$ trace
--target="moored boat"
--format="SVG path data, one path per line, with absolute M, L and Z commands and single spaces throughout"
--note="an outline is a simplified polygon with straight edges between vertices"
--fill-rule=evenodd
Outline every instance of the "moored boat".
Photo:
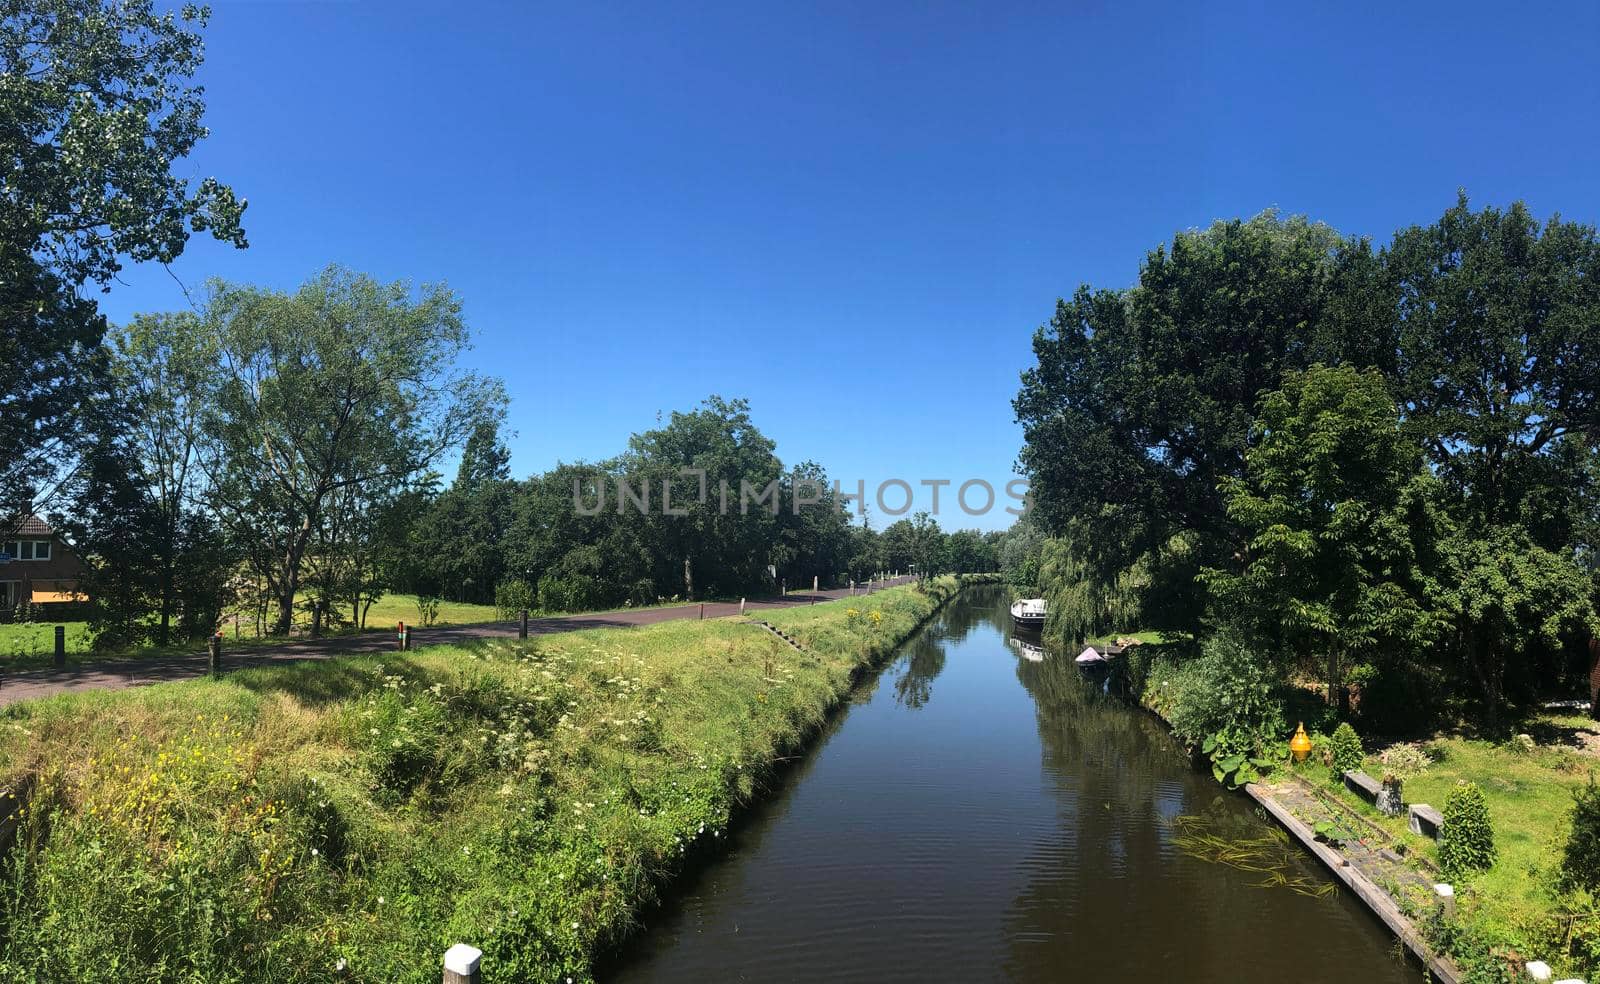
M 1047 611 L 1045 599 L 1037 598 L 1035 599 L 1024 599 L 1013 602 L 1010 608 L 1014 624 L 1017 629 L 1035 631 L 1042 629 L 1045 621 Z
M 1096 668 L 1106 666 L 1110 659 L 1092 646 L 1087 646 L 1075 659 L 1076 664 L 1082 668 Z

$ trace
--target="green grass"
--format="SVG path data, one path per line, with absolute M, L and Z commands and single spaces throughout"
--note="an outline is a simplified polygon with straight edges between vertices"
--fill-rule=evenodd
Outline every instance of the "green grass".
M 779 759 L 813 734 L 863 665 L 883 658 L 958 587 L 946 577 L 925 592 L 910 588 L 761 615 L 802 640 L 807 656 L 742 620 L 677 621 L 636 629 L 593 630 L 501 643 L 266 667 L 207 680 L 120 691 L 61 695 L 0 710 L 0 785 L 32 783 L 32 799 L 0 885 L 0 979 L 115 981 L 135 979 L 331 981 L 342 958 L 353 981 L 437 981 L 442 950 L 460 940 L 484 949 L 487 980 L 587 981 L 594 956 L 615 945 L 692 852 L 716 850 L 738 805 L 761 792 Z
M 11 665 L 48 664 L 53 660 L 55 623 L 0 624 L 0 666 Z M 68 655 L 80 655 L 89 651 L 91 639 L 86 622 L 64 623 L 67 630 L 65 640 Z
M 1546 740 L 1532 752 L 1518 752 L 1512 745 L 1459 737 L 1440 737 L 1427 744 L 1443 758 L 1403 785 L 1406 803 L 1427 803 L 1442 810 L 1448 793 L 1460 781 L 1474 781 L 1483 790 L 1491 816 L 1499 862 L 1491 869 L 1456 885 L 1461 921 L 1502 954 L 1518 954 L 1522 960 L 1543 959 L 1556 969 L 1558 977 L 1593 975 L 1600 967 L 1565 953 L 1565 928 L 1558 916 L 1553 884 L 1568 831 L 1574 791 L 1586 783 L 1590 770 L 1600 771 L 1600 759 L 1578 753 L 1561 740 L 1597 725 L 1583 718 L 1548 717 L 1529 722 L 1526 728 Z M 1431 838 L 1410 833 L 1405 817 L 1388 818 L 1342 787 L 1328 785 L 1328 767 L 1310 761 L 1298 769 L 1306 778 L 1324 786 L 1363 816 L 1383 827 L 1406 846 L 1408 854 L 1437 864 L 1437 846 Z M 1368 755 L 1363 768 L 1370 775 L 1381 778 L 1384 768 L 1376 755 Z

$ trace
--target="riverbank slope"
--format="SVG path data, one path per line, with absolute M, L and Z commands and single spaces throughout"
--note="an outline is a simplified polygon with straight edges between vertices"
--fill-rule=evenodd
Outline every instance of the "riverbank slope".
M 963 587 L 959 578 L 761 615 L 799 643 L 797 647 L 750 621 L 722 620 L 585 631 L 542 638 L 267 667 L 209 680 L 30 701 L 0 711 L 0 784 L 32 789 L 4 881 L 0 975 L 9 979 L 123 980 L 128 979 L 434 981 L 443 948 L 459 939 L 481 948 L 493 980 L 584 981 L 595 954 L 617 942 L 694 849 L 715 845 L 739 804 L 757 794 L 776 761 L 813 734 L 862 669 L 885 657 Z

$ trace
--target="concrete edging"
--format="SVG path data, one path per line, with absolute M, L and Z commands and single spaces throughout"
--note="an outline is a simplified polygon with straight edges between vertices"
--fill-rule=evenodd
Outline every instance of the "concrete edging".
M 1255 783 L 1245 785 L 1244 791 L 1361 899 L 1424 964 L 1435 979 L 1445 984 L 1461 984 L 1460 972 L 1450 960 L 1432 953 L 1415 926 L 1398 908 L 1387 892 L 1368 878 L 1332 847 L 1317 840 L 1314 832 Z

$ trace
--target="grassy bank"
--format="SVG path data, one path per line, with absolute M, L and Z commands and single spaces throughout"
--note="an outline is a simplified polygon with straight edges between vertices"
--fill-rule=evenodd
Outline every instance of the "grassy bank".
M 944 577 L 923 590 L 907 587 L 805 608 L 761 613 L 807 647 L 805 656 L 758 627 L 736 620 L 683 621 L 630 630 L 598 630 L 543 637 L 527 645 L 495 644 L 263 668 L 215 680 L 57 697 L 0 711 L 0 783 L 33 778 L 33 802 L 4 871 L 0 978 L 97 982 L 129 979 L 435 981 L 443 948 L 459 940 L 480 946 L 492 981 L 584 981 L 594 956 L 616 943 L 690 851 L 716 845 L 739 803 L 756 794 L 776 759 L 813 733 L 862 667 L 886 655 L 959 587 Z
M 1432 762 L 1424 772 L 1404 782 L 1404 799 L 1443 808 L 1447 795 L 1461 781 L 1477 783 L 1488 804 L 1499 861 L 1488 871 L 1457 881 L 1459 929 L 1453 942 L 1458 960 L 1480 980 L 1495 981 L 1500 970 L 1539 958 L 1551 964 L 1558 977 L 1592 977 L 1600 968 L 1600 909 L 1555 889 L 1575 794 L 1599 767 L 1600 735 L 1595 722 L 1579 717 L 1542 716 L 1522 725 L 1533 742 L 1500 742 L 1460 736 L 1440 736 L 1420 744 Z M 1429 872 L 1438 866 L 1437 844 L 1430 838 L 1409 832 L 1405 818 L 1386 818 L 1360 798 L 1329 782 L 1330 769 L 1314 760 L 1297 768 L 1307 780 L 1321 784 L 1346 807 L 1389 832 Z M 1377 754 L 1368 755 L 1362 770 L 1381 778 L 1385 767 Z

